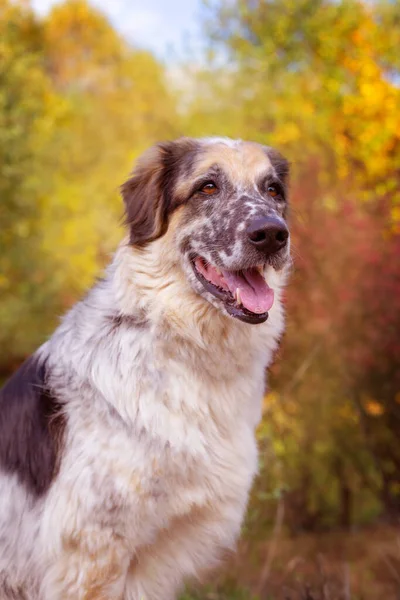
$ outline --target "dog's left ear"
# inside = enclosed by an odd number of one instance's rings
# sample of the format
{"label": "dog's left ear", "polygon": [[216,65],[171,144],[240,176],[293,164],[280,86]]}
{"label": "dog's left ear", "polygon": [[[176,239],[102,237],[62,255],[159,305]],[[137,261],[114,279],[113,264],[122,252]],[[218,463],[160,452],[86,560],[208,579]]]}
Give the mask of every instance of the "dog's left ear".
{"label": "dog's left ear", "polygon": [[264,147],[267,155],[271,163],[274,168],[277,175],[281,181],[286,188],[288,184],[289,175],[290,171],[290,164],[288,160],[277,150],[273,148],[269,147]]}
{"label": "dog's left ear", "polygon": [[167,229],[169,216],[180,203],[174,194],[175,183],[184,163],[188,161],[194,150],[194,141],[187,138],[182,138],[176,141],[160,143],[146,151],[139,159],[131,177],[120,187],[125,206],[125,222],[130,230],[130,243],[137,246],[141,246],[163,235]]}

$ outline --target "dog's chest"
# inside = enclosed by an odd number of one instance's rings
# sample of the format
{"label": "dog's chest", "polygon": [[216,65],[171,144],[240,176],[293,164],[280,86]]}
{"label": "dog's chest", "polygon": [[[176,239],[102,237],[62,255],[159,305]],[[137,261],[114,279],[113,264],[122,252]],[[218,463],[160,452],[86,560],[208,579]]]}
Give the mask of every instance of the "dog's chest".
{"label": "dog's chest", "polygon": [[164,503],[171,497],[176,505],[176,496],[179,495],[180,503],[199,503],[209,501],[211,495],[224,497],[226,488],[237,486],[239,494],[242,486],[247,487],[249,476],[253,475],[255,454],[254,427],[262,390],[261,380],[258,394],[251,382],[239,384],[233,374],[229,383],[225,380],[210,381],[201,374],[170,363],[167,372],[159,373],[147,384],[142,380],[139,408],[135,414],[134,431],[142,437],[143,447],[147,449],[142,457],[144,467],[142,471],[148,474],[144,487],[146,493],[154,499]]}
{"label": "dog's chest", "polygon": [[[262,360],[239,340],[237,345],[243,354],[240,360],[231,353],[209,348],[201,356],[182,346],[165,343],[157,345],[144,333],[119,339],[117,347],[108,347],[104,355],[98,350],[91,364],[91,372],[96,385],[82,398],[80,394],[72,405],[69,450],[63,461],[60,476],[50,496],[55,529],[60,514],[65,515],[65,529],[69,527],[72,514],[79,514],[83,524],[94,519],[115,530],[135,545],[150,544],[160,530],[169,529],[177,519],[185,518],[208,507],[234,514],[238,524],[242,519],[248,493],[257,465],[257,454],[254,430],[259,419],[267,355],[261,351]],[[110,354],[115,360],[111,377],[109,363]],[[64,505],[63,498],[69,498],[68,506]]]}
{"label": "dog's chest", "polygon": [[135,522],[148,523],[150,528],[141,527],[140,532],[143,543],[160,528],[166,528],[174,520],[208,505],[238,504],[244,508],[249,488],[256,468],[257,457],[254,429],[258,417],[263,385],[263,367],[250,371],[246,377],[236,371],[216,377],[203,369],[195,360],[184,360],[174,351],[161,354],[153,347],[152,352],[141,352],[142,360],[136,361],[135,370],[114,390],[121,395],[114,402],[130,427],[123,428],[111,417],[92,428],[90,453],[96,464],[96,476],[91,485],[95,509],[107,513],[103,518],[113,521],[126,532],[132,527],[131,535],[137,539],[138,534],[129,516],[135,514]]}

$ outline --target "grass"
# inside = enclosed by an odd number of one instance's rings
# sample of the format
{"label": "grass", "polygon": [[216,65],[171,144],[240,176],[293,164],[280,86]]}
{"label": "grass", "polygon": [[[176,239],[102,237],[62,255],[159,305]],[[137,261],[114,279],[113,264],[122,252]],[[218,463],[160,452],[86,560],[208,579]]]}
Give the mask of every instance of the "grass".
{"label": "grass", "polygon": [[[336,532],[317,535],[302,535],[292,538],[282,535],[279,540],[269,541],[261,541],[257,543],[241,542],[237,555],[226,566],[225,572],[217,574],[208,586],[196,588],[182,596],[180,600],[400,600],[400,544],[399,529],[382,525],[353,532]],[[269,564],[268,575],[265,579],[265,562]],[[274,554],[271,561],[270,547],[274,543]]]}
{"label": "grass", "polygon": [[258,600],[258,598],[252,595],[250,591],[242,588],[218,589],[218,587],[214,588],[208,586],[202,590],[187,592],[179,600]]}

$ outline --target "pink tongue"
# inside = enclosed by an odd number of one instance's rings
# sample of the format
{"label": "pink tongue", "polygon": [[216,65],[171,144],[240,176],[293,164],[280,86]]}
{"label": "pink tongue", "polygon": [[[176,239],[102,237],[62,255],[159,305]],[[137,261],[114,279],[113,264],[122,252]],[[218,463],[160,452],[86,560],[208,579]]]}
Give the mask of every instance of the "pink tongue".
{"label": "pink tongue", "polygon": [[237,273],[223,270],[223,275],[226,282],[232,295],[236,298],[236,289],[239,288],[241,300],[244,307],[254,313],[260,314],[269,311],[273,304],[274,298],[274,292],[267,284],[262,276],[257,269],[253,268]]}

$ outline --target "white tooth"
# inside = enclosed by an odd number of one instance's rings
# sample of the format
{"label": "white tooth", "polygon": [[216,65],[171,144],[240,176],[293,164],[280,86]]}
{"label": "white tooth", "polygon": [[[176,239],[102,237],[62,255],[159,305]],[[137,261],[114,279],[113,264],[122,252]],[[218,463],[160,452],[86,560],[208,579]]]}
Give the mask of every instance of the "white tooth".
{"label": "white tooth", "polygon": [[236,288],[236,301],[239,306],[242,304],[241,298],[240,295],[240,289],[238,288]]}

